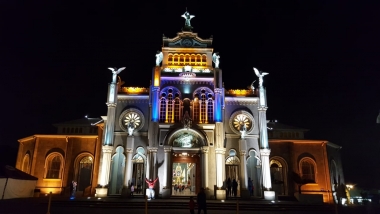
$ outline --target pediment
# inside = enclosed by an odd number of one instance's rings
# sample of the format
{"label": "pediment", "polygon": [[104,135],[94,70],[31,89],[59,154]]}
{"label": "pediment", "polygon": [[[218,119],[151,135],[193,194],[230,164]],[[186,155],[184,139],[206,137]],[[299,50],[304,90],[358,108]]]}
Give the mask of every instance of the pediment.
{"label": "pediment", "polygon": [[168,38],[164,36],[163,39],[164,47],[193,47],[204,48],[211,47],[212,42],[212,38],[207,39],[203,39],[199,37],[198,37],[197,33],[189,32],[184,31],[186,32],[182,32],[178,33],[176,37],[172,38]]}

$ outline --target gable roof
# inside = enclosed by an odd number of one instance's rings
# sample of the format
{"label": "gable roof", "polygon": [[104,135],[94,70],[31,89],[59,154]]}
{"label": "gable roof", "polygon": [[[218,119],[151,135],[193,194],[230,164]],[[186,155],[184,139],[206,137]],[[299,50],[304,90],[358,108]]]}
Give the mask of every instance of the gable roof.
{"label": "gable roof", "polygon": [[10,178],[22,180],[38,180],[38,178],[31,175],[13,167],[8,165],[5,165],[0,167],[0,178]]}

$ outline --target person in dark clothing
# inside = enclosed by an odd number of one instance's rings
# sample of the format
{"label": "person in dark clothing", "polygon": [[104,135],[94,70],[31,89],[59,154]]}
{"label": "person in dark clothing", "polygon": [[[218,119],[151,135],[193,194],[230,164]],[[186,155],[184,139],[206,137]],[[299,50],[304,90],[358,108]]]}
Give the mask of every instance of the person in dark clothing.
{"label": "person in dark clothing", "polygon": [[236,197],[237,195],[237,190],[238,184],[236,180],[237,179],[233,179],[232,186],[233,192],[233,196]]}
{"label": "person in dark clothing", "polygon": [[250,193],[250,196],[253,196],[253,182],[249,176],[248,181],[248,189]]}
{"label": "person in dark clothing", "polygon": [[198,214],[200,214],[202,209],[203,209],[204,214],[207,214],[207,208],[206,199],[206,195],[204,191],[204,188],[201,188],[201,189],[197,196],[198,212]]}
{"label": "person in dark clothing", "polygon": [[190,214],[194,214],[194,211],[195,203],[192,196],[191,195],[189,202],[189,206]]}
{"label": "person in dark clothing", "polygon": [[231,180],[232,179],[228,178],[226,183],[227,187],[227,197],[230,197],[231,195],[231,186],[232,188]]}

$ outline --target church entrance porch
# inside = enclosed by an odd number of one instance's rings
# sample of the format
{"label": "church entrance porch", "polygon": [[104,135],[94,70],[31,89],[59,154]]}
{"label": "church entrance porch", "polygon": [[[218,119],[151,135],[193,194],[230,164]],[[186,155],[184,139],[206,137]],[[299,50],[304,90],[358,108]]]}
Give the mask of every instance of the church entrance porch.
{"label": "church entrance porch", "polygon": [[200,156],[199,154],[193,153],[181,152],[183,153],[173,153],[172,160],[172,171],[171,182],[172,196],[195,196],[199,192],[201,183]]}

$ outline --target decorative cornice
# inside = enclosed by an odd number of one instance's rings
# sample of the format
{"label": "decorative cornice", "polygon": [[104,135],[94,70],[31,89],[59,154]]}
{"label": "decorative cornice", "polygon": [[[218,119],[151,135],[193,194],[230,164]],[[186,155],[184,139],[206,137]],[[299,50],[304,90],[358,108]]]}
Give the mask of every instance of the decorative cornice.
{"label": "decorative cornice", "polygon": [[257,105],[259,100],[257,97],[226,97],[225,100],[225,104],[228,105]]}
{"label": "decorative cornice", "polygon": [[212,87],[213,83],[214,82],[210,81],[198,80],[198,78],[194,79],[191,79],[188,81],[180,79],[182,80],[163,80],[161,79],[162,86],[163,85],[167,85],[171,84],[175,85],[180,84],[180,85],[184,84],[197,85],[211,85]]}
{"label": "decorative cornice", "polygon": [[244,97],[247,96],[251,96],[256,95],[255,91],[244,89],[230,89],[225,91],[225,95],[236,96],[240,96]]}
{"label": "decorative cornice", "polygon": [[156,86],[152,86],[154,87],[151,87],[152,92],[159,92],[160,91],[160,87]]}
{"label": "decorative cornice", "polygon": [[139,87],[122,87],[120,91],[120,93],[131,94],[135,95],[140,94],[149,94],[149,88]]}
{"label": "decorative cornice", "polygon": [[[138,131],[140,132],[135,132],[134,131],[133,136],[137,137],[135,136],[148,136],[148,132],[144,132]],[[114,132],[115,136],[128,136],[128,133],[126,132]]]}

